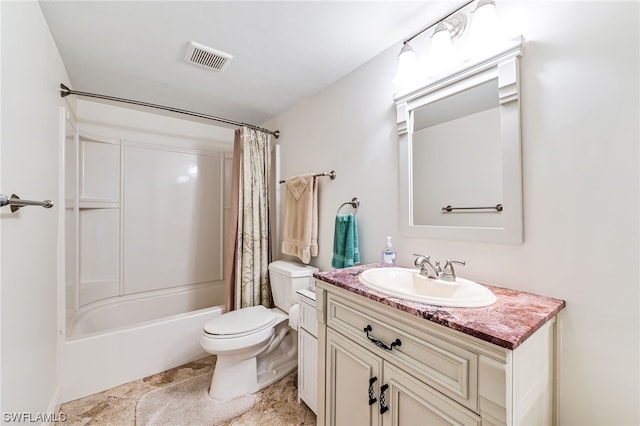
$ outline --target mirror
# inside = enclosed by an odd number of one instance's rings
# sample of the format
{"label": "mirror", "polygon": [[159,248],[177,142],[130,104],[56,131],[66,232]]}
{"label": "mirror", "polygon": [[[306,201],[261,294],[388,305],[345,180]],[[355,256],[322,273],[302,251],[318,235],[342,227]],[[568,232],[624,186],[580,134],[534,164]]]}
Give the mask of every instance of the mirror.
{"label": "mirror", "polygon": [[406,236],[518,244],[522,242],[522,195],[518,71],[518,59],[521,55],[522,38],[518,36],[497,54],[466,64],[452,73],[429,80],[421,86],[396,95],[400,156],[400,195],[402,228]]}

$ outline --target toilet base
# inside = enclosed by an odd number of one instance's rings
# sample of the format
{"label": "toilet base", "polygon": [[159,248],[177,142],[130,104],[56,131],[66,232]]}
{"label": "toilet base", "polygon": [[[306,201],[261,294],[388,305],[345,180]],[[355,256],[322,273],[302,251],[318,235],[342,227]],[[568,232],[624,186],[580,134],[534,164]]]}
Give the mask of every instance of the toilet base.
{"label": "toilet base", "polygon": [[209,391],[209,396],[215,400],[222,401],[230,399],[247,394],[251,394],[257,391],[257,361],[255,357],[244,359],[234,356],[218,356],[214,370],[212,381]]}
{"label": "toilet base", "polygon": [[297,332],[293,330],[289,330],[289,332],[277,348],[272,352],[264,356],[258,357],[257,368],[257,372],[258,390],[270,385],[286,376],[297,368]]}
{"label": "toilet base", "polygon": [[249,358],[233,355],[226,356],[218,354],[209,391],[209,396],[218,401],[228,400],[243,395],[252,394],[270,385],[283,378],[297,368],[297,332],[288,328],[288,324],[284,322],[276,326],[276,334],[284,328],[289,329],[287,333],[279,344],[270,352]]}

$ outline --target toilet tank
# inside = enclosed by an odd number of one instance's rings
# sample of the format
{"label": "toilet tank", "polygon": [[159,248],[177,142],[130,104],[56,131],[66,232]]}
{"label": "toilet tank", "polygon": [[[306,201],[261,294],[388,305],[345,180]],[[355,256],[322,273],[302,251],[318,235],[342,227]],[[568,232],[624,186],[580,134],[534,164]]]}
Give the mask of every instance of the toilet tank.
{"label": "toilet tank", "polygon": [[292,305],[297,303],[296,291],[300,289],[305,289],[309,288],[313,278],[312,274],[319,271],[317,267],[286,261],[276,261],[269,264],[269,273],[271,288],[275,306],[284,311],[288,312]]}

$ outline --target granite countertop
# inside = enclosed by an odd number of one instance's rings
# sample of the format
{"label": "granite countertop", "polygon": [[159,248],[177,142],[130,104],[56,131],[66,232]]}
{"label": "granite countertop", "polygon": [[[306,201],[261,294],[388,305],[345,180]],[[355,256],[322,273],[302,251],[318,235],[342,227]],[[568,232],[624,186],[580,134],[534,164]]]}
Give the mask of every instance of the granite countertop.
{"label": "granite countertop", "polygon": [[358,275],[364,270],[382,266],[379,264],[370,264],[323,272],[314,273],[315,278],[383,304],[505,348],[513,350],[565,307],[565,301],[549,297],[483,284],[497,296],[497,302],[490,306],[478,308],[465,308],[443,307],[404,300],[382,294],[368,288],[358,280]]}

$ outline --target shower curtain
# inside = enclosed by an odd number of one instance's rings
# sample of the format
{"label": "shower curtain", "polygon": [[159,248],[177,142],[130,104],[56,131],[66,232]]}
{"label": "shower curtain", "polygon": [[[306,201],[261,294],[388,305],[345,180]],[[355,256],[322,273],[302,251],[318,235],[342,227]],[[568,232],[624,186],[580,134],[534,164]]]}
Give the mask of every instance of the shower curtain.
{"label": "shower curtain", "polygon": [[229,234],[227,242],[227,256],[225,268],[226,292],[226,311],[250,306],[261,305],[268,307],[273,305],[268,273],[268,266],[270,262],[271,244],[269,224],[270,187],[271,183],[271,139],[269,134],[244,127],[235,131],[231,195],[231,205],[229,219]]}

